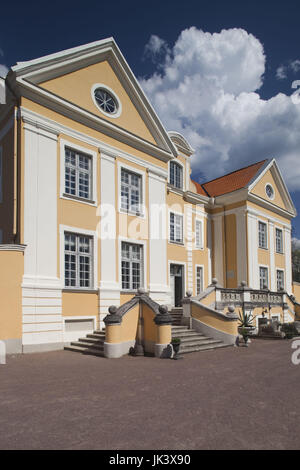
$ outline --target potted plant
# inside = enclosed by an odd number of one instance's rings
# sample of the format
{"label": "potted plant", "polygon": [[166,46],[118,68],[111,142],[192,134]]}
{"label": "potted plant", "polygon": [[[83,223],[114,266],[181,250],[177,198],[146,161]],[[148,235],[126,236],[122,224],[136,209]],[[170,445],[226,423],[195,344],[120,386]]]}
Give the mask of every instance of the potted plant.
{"label": "potted plant", "polygon": [[239,313],[239,319],[240,323],[238,327],[238,331],[243,337],[245,344],[246,348],[248,345],[248,340],[249,336],[254,329],[253,322],[253,317],[251,313],[247,314],[243,309],[243,311]]}
{"label": "potted plant", "polygon": [[172,338],[171,344],[172,344],[173,349],[175,353],[174,357],[173,358],[174,360],[178,360],[179,359],[178,355],[181,342],[181,339],[179,338]]}

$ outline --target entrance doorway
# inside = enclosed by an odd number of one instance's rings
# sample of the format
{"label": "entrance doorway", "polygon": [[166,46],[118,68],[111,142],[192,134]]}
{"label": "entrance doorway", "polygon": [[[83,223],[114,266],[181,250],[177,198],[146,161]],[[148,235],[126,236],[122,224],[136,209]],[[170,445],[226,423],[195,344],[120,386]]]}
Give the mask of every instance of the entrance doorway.
{"label": "entrance doorway", "polygon": [[170,267],[170,279],[171,297],[172,306],[179,307],[182,305],[182,301],[184,289],[184,267],[183,265],[175,264],[171,264]]}

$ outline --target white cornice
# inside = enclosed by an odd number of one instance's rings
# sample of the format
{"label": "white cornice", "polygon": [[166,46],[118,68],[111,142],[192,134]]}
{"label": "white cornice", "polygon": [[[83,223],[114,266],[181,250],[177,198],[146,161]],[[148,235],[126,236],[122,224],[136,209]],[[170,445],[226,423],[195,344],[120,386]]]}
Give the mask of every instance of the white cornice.
{"label": "white cornice", "polygon": [[0,244],[0,251],[17,251],[24,252],[26,247],[26,245],[8,244]]}
{"label": "white cornice", "polygon": [[119,157],[148,169],[157,174],[167,179],[168,175],[167,170],[160,167],[141,158],[128,153],[115,147],[105,143],[93,137],[87,135],[57,122],[25,108],[21,106],[19,114],[23,121],[24,122],[55,135],[63,134],[98,148],[101,154],[114,158]]}
{"label": "white cornice", "polygon": [[277,206],[270,201],[268,201],[252,193],[249,193],[248,198],[247,198],[249,202],[252,202],[270,211],[277,213],[277,214],[290,220],[296,216],[296,214],[281,208]]}
{"label": "white cornice", "polygon": [[[113,38],[109,38],[104,40],[98,41],[37,59],[19,64],[11,68],[12,72],[8,73],[8,78],[15,91],[22,94],[30,92],[36,99],[45,100],[61,108],[71,108],[75,118],[78,115],[98,121],[98,125],[103,127],[103,132],[111,134],[114,130],[118,134],[127,134],[127,139],[140,141],[149,146],[147,153],[152,152],[156,149],[162,158],[169,159],[173,156],[177,156],[177,151],[162,124],[135,77]],[[45,81],[87,66],[107,59],[130,97],[157,143],[157,147],[152,144],[101,118],[80,108],[37,86],[41,81]],[[119,138],[115,134],[113,138]]]}

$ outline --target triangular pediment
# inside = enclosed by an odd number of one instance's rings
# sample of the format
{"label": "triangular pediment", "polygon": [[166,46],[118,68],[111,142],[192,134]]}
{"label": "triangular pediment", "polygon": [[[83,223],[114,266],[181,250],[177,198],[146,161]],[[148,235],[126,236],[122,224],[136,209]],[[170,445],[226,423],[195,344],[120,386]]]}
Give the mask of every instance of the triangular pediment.
{"label": "triangular pediment", "polygon": [[295,208],[288,190],[275,159],[269,161],[255,177],[249,186],[249,194],[270,205],[278,208],[289,213],[294,216],[296,215],[296,210]]}
{"label": "triangular pediment", "polygon": [[[30,61],[18,63],[7,76],[15,87],[20,87],[32,94],[39,94],[45,100],[56,102],[59,106],[71,109],[74,114],[78,113],[99,122],[102,130],[106,128],[108,134],[118,138],[118,130],[124,142],[124,133],[126,133],[129,140],[139,139],[139,147],[145,142],[145,147],[161,155],[163,159],[167,160],[177,155],[177,150],[141,88],[113,38],[104,40],[71,49]],[[111,93],[118,105],[118,113],[113,114],[103,113],[95,101],[94,90],[101,87]]]}

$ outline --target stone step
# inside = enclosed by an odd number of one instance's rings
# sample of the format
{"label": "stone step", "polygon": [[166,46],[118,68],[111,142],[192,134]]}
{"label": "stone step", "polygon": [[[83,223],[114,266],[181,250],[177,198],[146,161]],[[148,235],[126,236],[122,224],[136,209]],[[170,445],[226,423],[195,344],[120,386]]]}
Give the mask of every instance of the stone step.
{"label": "stone step", "polygon": [[83,354],[93,355],[101,357],[104,357],[104,352],[99,350],[99,349],[88,348],[88,349],[84,347],[72,345],[68,346],[66,346],[65,345],[64,350],[75,352],[79,352]]}
{"label": "stone step", "polygon": [[85,337],[86,338],[79,338],[78,341],[81,342],[85,342],[91,344],[98,344],[103,345],[104,343],[104,339],[89,338]]}
{"label": "stone step", "polygon": [[226,344],[222,342],[217,343],[219,344],[207,344],[194,346],[188,347],[180,348],[179,352],[179,356],[189,353],[191,353],[206,350],[213,350],[219,348],[229,347],[231,345]]}
{"label": "stone step", "polygon": [[172,336],[176,334],[185,333],[183,332],[192,331],[188,329],[189,328],[181,325],[175,326],[177,325],[172,325]]}
{"label": "stone step", "polygon": [[87,338],[94,338],[99,340],[104,339],[105,339],[105,336],[101,335],[103,334],[95,333],[90,333],[92,334],[87,334]]}
{"label": "stone step", "polygon": [[79,346],[88,349],[94,349],[103,351],[104,349],[104,347],[103,343],[98,344],[96,343],[91,343],[87,342],[84,340],[78,340],[80,341],[72,342],[71,341],[71,346]]}
{"label": "stone step", "polygon": [[181,335],[173,336],[180,339],[181,341],[181,343],[189,341],[193,341],[207,339],[214,339],[201,334],[195,333],[190,333],[192,334]]}
{"label": "stone step", "polygon": [[188,339],[181,341],[181,345],[180,348],[184,349],[192,346],[196,346],[198,345],[200,346],[206,344],[217,344],[222,343],[221,341],[212,339],[212,338],[203,337],[203,338],[192,339]]}
{"label": "stone step", "polygon": [[176,337],[181,338],[197,336],[205,336],[201,333],[196,332],[198,331],[187,330],[179,333],[172,332],[172,337]]}

